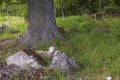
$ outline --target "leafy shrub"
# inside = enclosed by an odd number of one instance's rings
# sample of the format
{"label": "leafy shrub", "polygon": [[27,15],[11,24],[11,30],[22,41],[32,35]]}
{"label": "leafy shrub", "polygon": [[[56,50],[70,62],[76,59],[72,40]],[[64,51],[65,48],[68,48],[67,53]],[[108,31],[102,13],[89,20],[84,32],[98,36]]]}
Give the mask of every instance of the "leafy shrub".
{"label": "leafy shrub", "polygon": [[109,6],[105,8],[105,13],[111,16],[120,16],[120,5],[119,7],[117,6]]}

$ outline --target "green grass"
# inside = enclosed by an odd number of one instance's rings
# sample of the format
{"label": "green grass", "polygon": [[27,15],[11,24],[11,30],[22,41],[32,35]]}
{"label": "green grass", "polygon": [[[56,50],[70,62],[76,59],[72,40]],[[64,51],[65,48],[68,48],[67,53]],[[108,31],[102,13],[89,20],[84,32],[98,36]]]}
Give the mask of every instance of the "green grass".
{"label": "green grass", "polygon": [[[68,37],[67,42],[64,46],[64,47],[60,45],[60,49],[61,47],[63,51],[64,51],[70,55],[75,57],[81,64],[82,65],[81,70],[76,74],[80,76],[87,75],[84,77],[89,77],[90,79],[91,80],[105,80],[103,79],[107,76],[113,76],[115,80],[119,80],[120,78],[119,74],[120,72],[120,35],[120,19],[116,18],[110,18],[103,20],[105,21],[101,20],[91,22],[84,17],[78,17],[74,16],[76,17],[68,17],[63,20],[59,18],[58,19],[58,25],[62,26],[66,29],[67,27],[68,31],[71,29],[78,29],[76,30],[80,32],[75,32],[73,33],[69,32],[69,39]],[[99,28],[104,28],[109,30],[110,32],[103,31]],[[101,30],[101,32],[99,31],[97,30]]]}
{"label": "green grass", "polygon": [[[81,65],[81,69],[73,75],[77,77],[89,78],[89,80],[105,80],[106,75],[107,76],[111,76],[115,79],[113,80],[120,80],[120,19],[116,18],[108,18],[104,20],[90,21],[84,16],[69,16],[71,17],[67,17],[63,20],[62,18],[58,18],[56,19],[57,21],[58,27],[62,27],[64,28],[66,32],[65,34],[66,38],[66,42],[63,44],[60,43],[60,41],[56,41],[55,45],[57,48],[62,50],[67,54],[76,58],[77,60]],[[0,34],[0,39],[7,38],[15,38],[17,37],[24,32],[26,28],[26,24],[23,22],[23,18],[17,17],[11,17],[11,20],[12,26],[11,30],[20,30],[20,32],[21,33],[12,35],[13,34],[9,34],[9,31],[2,34]],[[0,24],[5,23],[9,25],[6,18],[1,19],[1,16],[0,19],[1,23]],[[59,78],[59,75],[58,76]]]}
{"label": "green grass", "polygon": [[[10,21],[9,23],[8,17],[0,17],[0,27],[2,24],[6,24],[9,28],[8,30],[2,33],[0,33],[0,39],[12,38],[16,38],[20,35],[24,33],[23,32],[26,30],[27,26],[26,28],[27,24],[25,24],[24,19],[22,17],[18,17],[12,16],[10,17]],[[14,31],[20,31],[16,34],[17,33],[11,33]]]}

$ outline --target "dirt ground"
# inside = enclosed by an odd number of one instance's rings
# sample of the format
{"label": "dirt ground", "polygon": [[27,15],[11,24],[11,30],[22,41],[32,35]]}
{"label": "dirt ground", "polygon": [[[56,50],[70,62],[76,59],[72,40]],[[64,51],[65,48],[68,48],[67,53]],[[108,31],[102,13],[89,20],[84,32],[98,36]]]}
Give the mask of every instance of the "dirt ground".
{"label": "dirt ground", "polygon": [[5,60],[5,58],[14,53],[14,52],[18,50],[17,47],[18,49],[16,39],[0,39],[0,60],[1,62]]}

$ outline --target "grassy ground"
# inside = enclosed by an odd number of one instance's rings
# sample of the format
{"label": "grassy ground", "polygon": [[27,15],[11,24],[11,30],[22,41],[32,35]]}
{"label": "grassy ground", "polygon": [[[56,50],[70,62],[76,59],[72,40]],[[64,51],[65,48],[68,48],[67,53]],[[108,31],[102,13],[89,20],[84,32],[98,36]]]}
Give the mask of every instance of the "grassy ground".
{"label": "grassy ground", "polygon": [[27,24],[25,24],[24,19],[21,17],[16,17],[12,16],[11,18],[10,16],[10,21],[9,23],[8,17],[0,17],[0,25],[4,24],[3,23],[7,25],[8,27],[9,25],[9,27],[8,31],[5,31],[2,35],[0,32],[0,39],[13,38],[17,38],[19,34],[20,35],[23,34],[23,33],[26,29]]}
{"label": "grassy ground", "polygon": [[[107,76],[111,76],[115,79],[113,80],[120,80],[120,19],[116,18],[108,18],[104,20],[96,20],[98,21],[92,20],[92,21],[88,19],[84,16],[69,16],[71,17],[67,17],[63,20],[62,18],[57,18],[57,23],[59,28],[60,27],[64,28],[65,32],[64,35],[66,38],[66,42],[63,44],[60,43],[60,41],[56,41],[55,45],[57,48],[62,50],[69,55],[75,57],[81,65],[81,69],[73,75],[75,76],[79,76],[85,79],[94,80],[105,80],[106,75]],[[23,18],[17,17],[10,17],[11,19],[11,25],[10,30],[3,33],[0,33],[0,39],[16,38],[20,35],[25,31],[27,25],[24,23]],[[0,24],[4,23],[8,25],[9,25],[7,18],[8,17],[0,17]],[[12,31],[19,30],[19,33],[11,33],[11,29]],[[3,54],[2,57],[7,55],[7,52],[4,56]],[[38,47],[41,48],[43,47]]]}

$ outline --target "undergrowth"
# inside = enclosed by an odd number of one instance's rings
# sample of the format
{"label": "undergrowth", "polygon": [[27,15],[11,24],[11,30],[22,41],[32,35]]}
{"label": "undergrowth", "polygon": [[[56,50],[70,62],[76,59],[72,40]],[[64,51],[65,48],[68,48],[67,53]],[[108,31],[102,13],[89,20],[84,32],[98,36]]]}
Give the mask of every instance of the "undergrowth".
{"label": "undergrowth", "polygon": [[[105,80],[105,77],[110,76],[111,76],[116,80],[120,80],[120,39],[120,19],[116,18],[107,18],[103,20],[97,20],[91,21],[86,18],[88,17],[82,16],[72,16],[68,17],[64,18],[66,19],[59,18],[55,19],[57,20],[58,27],[62,27],[65,31],[65,35],[66,41],[61,44],[62,43],[58,40],[57,39],[54,45],[59,49],[62,50],[67,54],[70,56],[71,56],[75,57],[80,64],[81,69],[74,74],[72,75],[76,77],[81,77],[85,79],[94,80]],[[25,31],[27,25],[23,22],[23,18],[17,17],[11,17],[11,30],[7,31],[3,33],[0,33],[0,39],[9,38],[16,38],[20,35]],[[8,25],[9,25],[6,18],[1,19],[1,16],[0,18],[0,24],[4,23]],[[10,31],[13,30],[18,30],[21,32],[17,34],[11,34]],[[43,48],[41,44],[39,47],[39,49]],[[59,78],[59,75],[58,76]]]}

